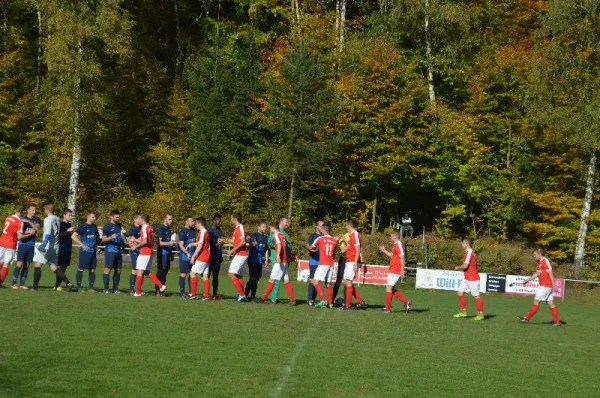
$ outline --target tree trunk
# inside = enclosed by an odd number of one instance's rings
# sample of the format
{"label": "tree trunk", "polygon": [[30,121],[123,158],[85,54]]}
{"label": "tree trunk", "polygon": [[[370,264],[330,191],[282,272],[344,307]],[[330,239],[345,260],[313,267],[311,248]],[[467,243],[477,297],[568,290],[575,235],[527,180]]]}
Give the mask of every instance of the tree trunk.
{"label": "tree trunk", "polygon": [[344,33],[345,28],[346,8],[346,0],[336,0],[336,22],[338,45],[338,50],[340,53],[343,52],[345,37]]}
{"label": "tree trunk", "polygon": [[175,19],[176,37],[176,49],[175,70],[178,75],[180,68],[182,61],[181,36],[181,32],[179,12],[178,5],[178,0],[172,0],[174,15]]}
{"label": "tree trunk", "polygon": [[425,27],[426,49],[426,56],[428,64],[428,71],[427,75],[429,94],[431,107],[435,109],[436,105],[436,99],[434,83],[434,79],[433,70],[431,64],[432,47],[432,43],[430,31],[429,6],[429,0],[425,0]]}
{"label": "tree trunk", "polygon": [[288,219],[291,222],[293,204],[294,194],[296,175],[296,170],[295,168],[291,178],[290,190],[289,194],[288,213]]}
{"label": "tree trunk", "polygon": [[42,25],[42,20],[41,11],[37,9],[38,28],[38,32],[37,55],[37,71],[36,90],[39,94],[41,85],[42,63],[43,57],[42,36],[43,34]]}
{"label": "tree trunk", "polygon": [[588,226],[588,220],[590,213],[593,196],[594,180],[597,158],[597,152],[593,149],[590,156],[590,161],[588,169],[584,202],[581,212],[580,226],[576,246],[574,261],[574,277],[579,278],[584,267],[585,249],[585,243]]}
{"label": "tree trunk", "polygon": [[374,235],[376,232],[377,228],[376,224],[377,204],[377,198],[376,196],[373,202],[372,212],[372,216],[371,225],[372,223],[371,230],[371,235]]}
{"label": "tree trunk", "polygon": [[8,0],[3,0],[2,7],[2,21],[3,43],[3,54],[7,54],[8,50],[8,31],[7,14]]}
{"label": "tree trunk", "polygon": [[[74,136],[75,134],[72,158],[72,162],[70,172],[68,206],[73,212],[74,218],[76,213],[77,198],[78,192],[79,177],[81,165],[81,143],[82,135],[81,128],[80,97],[79,92],[81,85],[81,78],[77,77],[75,84],[76,94],[75,96],[76,106],[74,117]],[[81,58],[83,51],[83,46],[80,38],[78,41],[78,53]]]}
{"label": "tree trunk", "polygon": [[292,0],[291,2],[292,12],[296,17],[296,21],[297,33],[300,34],[300,16],[299,5],[298,0]]}

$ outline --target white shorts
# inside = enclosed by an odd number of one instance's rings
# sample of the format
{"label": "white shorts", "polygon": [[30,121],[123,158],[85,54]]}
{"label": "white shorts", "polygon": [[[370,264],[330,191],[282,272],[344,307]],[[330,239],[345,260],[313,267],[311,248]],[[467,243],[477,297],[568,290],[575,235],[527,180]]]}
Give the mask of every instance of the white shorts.
{"label": "white shorts", "polygon": [[139,255],[137,259],[136,267],[136,271],[137,270],[149,271],[151,267],[152,263],[153,256],[151,255]]}
{"label": "white shorts", "polygon": [[247,262],[248,256],[235,255],[231,261],[228,272],[229,273],[242,276],[244,272],[244,267]]}
{"label": "white shorts", "polygon": [[316,270],[314,274],[314,280],[323,281],[329,283],[331,283],[333,275],[333,267],[326,265],[319,265]]}
{"label": "white shorts", "polygon": [[346,262],[345,265],[343,277],[344,280],[350,280],[350,281],[354,280],[355,276],[354,267],[356,263],[352,262]]}
{"label": "white shorts", "polygon": [[538,301],[544,301],[546,302],[553,301],[553,288],[549,287],[540,286],[536,289],[535,300]]}
{"label": "white shorts", "polygon": [[275,263],[272,270],[270,275],[270,279],[275,280],[279,280],[284,279],[284,281],[289,281],[289,279],[288,264],[282,263],[281,264]]}
{"label": "white shorts", "polygon": [[387,279],[386,285],[394,287],[401,277],[401,275],[392,273],[389,273]]}
{"label": "white shorts", "polygon": [[459,292],[465,292],[469,293],[474,297],[478,297],[480,294],[480,281],[471,281],[463,280],[460,285],[458,289]]}
{"label": "white shorts", "polygon": [[33,260],[35,264],[36,263],[43,264],[43,265],[47,264],[58,265],[58,251],[53,249],[49,249],[44,253],[40,252],[36,247]]}
{"label": "white shorts", "polygon": [[207,276],[209,273],[209,263],[196,261],[192,267],[190,271],[196,274],[202,274]]}
{"label": "white shorts", "polygon": [[7,266],[11,263],[12,263],[15,258],[16,249],[10,249],[2,247],[0,247],[0,262],[1,262],[6,266]]}

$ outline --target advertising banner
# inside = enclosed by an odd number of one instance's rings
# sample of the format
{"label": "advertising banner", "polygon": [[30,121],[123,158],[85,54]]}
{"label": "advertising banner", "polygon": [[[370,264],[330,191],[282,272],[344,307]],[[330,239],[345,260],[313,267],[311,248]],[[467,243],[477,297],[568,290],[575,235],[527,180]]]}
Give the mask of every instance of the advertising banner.
{"label": "advertising banner", "polygon": [[[425,269],[420,268],[417,269],[416,288],[457,291],[464,277],[464,272],[460,271]],[[486,292],[486,288],[487,274],[480,273],[480,291],[484,293]]]}
{"label": "advertising banner", "polygon": [[[382,286],[386,285],[389,268],[388,266],[374,265],[367,264],[361,266],[354,281],[359,284],[365,284],[378,285]],[[310,270],[308,261],[304,260],[300,260],[298,263],[298,281],[308,282]],[[333,280],[335,283],[337,272],[338,263],[335,263],[334,268]]]}
{"label": "advertising banner", "polygon": [[486,287],[487,292],[505,293],[506,287],[506,283],[507,275],[501,274],[487,274],[487,278]]}
{"label": "advertising banner", "polygon": [[[528,278],[526,276],[506,275],[506,288],[505,292],[509,294],[534,295],[539,284],[538,280],[536,279],[525,284],[524,285],[523,281]],[[554,293],[554,297],[562,298],[564,293],[564,279],[555,279],[556,289],[557,287],[557,292]],[[513,286],[509,285],[513,284]]]}

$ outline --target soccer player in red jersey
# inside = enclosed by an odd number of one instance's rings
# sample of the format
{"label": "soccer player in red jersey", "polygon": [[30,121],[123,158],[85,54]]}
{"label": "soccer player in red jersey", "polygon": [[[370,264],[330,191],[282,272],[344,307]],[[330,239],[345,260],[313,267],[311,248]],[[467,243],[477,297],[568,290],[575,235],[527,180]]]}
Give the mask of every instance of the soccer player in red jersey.
{"label": "soccer player in red jersey", "polygon": [[[338,242],[336,238],[330,236],[331,227],[327,224],[323,224],[320,228],[321,236],[318,237],[309,248],[310,251],[317,247],[319,248],[319,265],[316,270],[312,282],[321,300],[314,306],[319,308],[326,307],[332,307],[333,289],[331,284],[333,275],[334,261],[334,257]],[[322,281],[326,282],[327,289],[327,297],[324,293],[323,288],[320,283]]]}
{"label": "soccer player in red jersey", "polygon": [[248,259],[248,255],[246,246],[247,244],[245,231],[240,213],[234,212],[231,217],[231,221],[235,228],[232,239],[228,239],[228,242],[233,244],[232,251],[234,256],[230,264],[228,275],[231,280],[234,287],[238,293],[237,302],[247,302],[244,289],[243,271]]}
{"label": "soccer player in red jersey", "polygon": [[198,281],[197,274],[201,274],[203,277],[203,301],[209,300],[210,286],[209,275],[210,255],[210,239],[209,234],[206,228],[206,220],[203,216],[196,219],[196,227],[198,231],[196,242],[190,244],[196,247],[191,259],[192,266],[190,274],[190,282],[191,294],[190,299],[197,299],[201,298],[197,294]]}
{"label": "soccer player in red jersey", "polygon": [[404,304],[405,312],[409,312],[412,302],[405,297],[402,293],[395,288],[396,283],[402,278],[404,278],[405,256],[404,249],[401,240],[400,233],[397,231],[393,231],[390,236],[393,243],[393,247],[391,252],[387,251],[384,245],[379,246],[379,250],[390,258],[390,266],[386,286],[386,291],[385,308],[382,310],[387,313],[391,312],[391,304],[394,296]]}
{"label": "soccer player in red jersey", "polygon": [[538,310],[540,301],[544,301],[547,303],[553,318],[553,326],[561,326],[561,322],[559,317],[558,310],[553,301],[553,293],[556,289],[555,281],[550,262],[544,255],[544,251],[541,247],[534,251],[534,256],[539,261],[537,269],[535,273],[521,283],[525,284],[532,280],[538,278],[539,282],[539,286],[537,289],[533,304],[527,314],[523,317],[518,317],[522,323],[528,323]]}
{"label": "soccer player in red jersey", "polygon": [[362,238],[357,230],[357,223],[353,220],[348,220],[346,223],[346,228],[349,235],[348,244],[340,250],[346,254],[346,262],[343,277],[343,282],[346,288],[346,301],[345,305],[342,309],[352,309],[352,297],[355,296],[358,303],[355,309],[366,308],[364,301],[358,292],[358,291],[353,285],[353,281],[356,276],[361,253]]}
{"label": "soccer player in red jersey", "polygon": [[270,279],[260,301],[265,302],[267,298],[273,289],[275,281],[284,279],[284,284],[290,300],[289,305],[296,305],[293,288],[290,282],[289,277],[287,243],[285,236],[281,231],[280,233],[278,223],[275,222],[270,224],[270,232],[274,235],[275,255],[275,261],[270,275]]}
{"label": "soccer player in red jersey", "polygon": [[141,214],[139,218],[136,220],[140,227],[140,235],[139,242],[134,243],[131,247],[132,250],[139,248],[140,252],[137,259],[136,270],[136,289],[134,297],[138,297],[142,295],[142,286],[144,277],[146,274],[152,282],[159,287],[159,290],[162,294],[166,289],[166,285],[162,284],[155,274],[150,271],[153,257],[153,229],[149,224],[149,214]]}
{"label": "soccer player in red jersey", "polygon": [[478,272],[475,253],[472,248],[472,241],[469,237],[462,240],[462,246],[465,251],[465,254],[463,258],[463,264],[455,267],[455,270],[460,270],[464,271],[464,279],[461,283],[458,292],[457,291],[460,310],[461,311],[453,316],[456,318],[463,318],[467,317],[467,302],[464,293],[469,291],[474,298],[478,315],[472,318],[477,321],[485,320],[483,299],[480,296],[480,277]]}
{"label": "soccer player in red jersey", "polygon": [[17,245],[18,240],[28,237],[36,233],[37,229],[31,229],[24,233],[21,232],[23,228],[23,221],[20,219],[23,211],[23,206],[17,205],[15,208],[15,214],[7,217],[6,218],[2,227],[2,232],[0,236],[0,286],[5,279],[8,273],[10,264],[15,258]]}

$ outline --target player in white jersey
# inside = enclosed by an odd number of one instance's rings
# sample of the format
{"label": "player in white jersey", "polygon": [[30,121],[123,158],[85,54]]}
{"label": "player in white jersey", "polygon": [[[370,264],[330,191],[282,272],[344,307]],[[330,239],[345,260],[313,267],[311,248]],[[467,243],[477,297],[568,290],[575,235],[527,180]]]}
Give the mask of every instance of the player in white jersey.
{"label": "player in white jersey", "polygon": [[54,204],[48,204],[44,206],[46,217],[43,224],[43,232],[44,236],[42,244],[37,247],[35,253],[34,258],[35,266],[33,287],[31,291],[36,292],[41,278],[41,266],[49,263],[51,271],[58,275],[67,285],[67,291],[71,291],[73,287],[72,283],[68,279],[62,269],[58,267],[59,233],[60,235],[60,219],[54,215]]}

